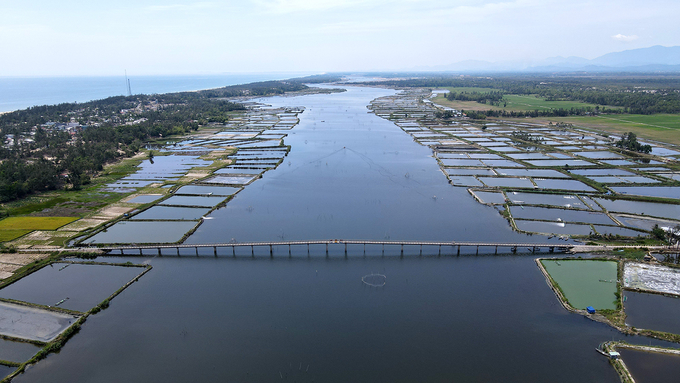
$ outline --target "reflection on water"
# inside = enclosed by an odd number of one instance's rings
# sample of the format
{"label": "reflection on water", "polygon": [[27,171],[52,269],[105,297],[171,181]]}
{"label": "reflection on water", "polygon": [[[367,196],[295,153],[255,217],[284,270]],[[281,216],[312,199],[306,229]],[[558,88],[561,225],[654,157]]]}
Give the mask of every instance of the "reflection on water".
{"label": "reflection on water", "polygon": [[627,324],[634,327],[674,333],[680,334],[680,307],[680,298],[670,297],[655,294],[639,293],[625,290],[624,295],[626,299],[624,304],[627,317],[626,320]]}
{"label": "reflection on water", "polygon": [[677,382],[680,375],[680,356],[667,354],[653,353],[642,351],[622,348],[618,350],[636,382],[645,383],[673,383]]}
{"label": "reflection on water", "polygon": [[[304,382],[439,382],[443,381],[530,382],[618,382],[617,374],[606,359],[593,352],[600,342],[623,337],[613,329],[563,310],[530,256],[420,258],[293,259],[169,258],[152,258],[153,269],[114,300],[110,308],[89,319],[78,334],[63,349],[18,378],[17,382],[71,382],[75,380],[103,382],[192,381],[244,381],[263,382],[285,380]],[[378,288],[363,284],[362,277],[372,274],[385,275],[385,285]]]}
{"label": "reflection on water", "polygon": [[211,220],[205,221],[186,243],[215,243],[227,238],[242,242],[255,241],[345,238],[350,239],[398,239],[504,241],[546,241],[538,236],[531,237],[514,232],[503,217],[493,208],[477,204],[467,190],[451,186],[432,156],[432,150],[413,142],[413,138],[392,123],[369,113],[366,106],[375,98],[395,93],[391,89],[351,88],[346,92],[338,94],[272,98],[263,101],[277,106],[306,106],[299,123],[283,141],[292,148],[283,164],[237,194],[225,207],[210,214]]}
{"label": "reflection on water", "polygon": [[[194,256],[149,258],[154,269],[123,292],[108,309],[87,320],[80,332],[60,351],[17,378],[16,382],[70,382],[75,380],[103,382],[194,381],[402,382],[481,381],[526,382],[618,382],[617,373],[593,350],[604,340],[622,337],[616,330],[563,310],[532,259],[524,256],[405,257],[301,258],[235,258]],[[368,112],[366,106],[372,99],[395,93],[386,89],[354,88],[345,93],[270,99],[275,106],[306,106],[299,123],[283,141],[292,148],[284,163],[238,193],[225,207],[215,211],[186,242],[207,243],[307,239],[395,239],[546,242],[546,237],[516,234],[495,208],[478,204],[466,189],[450,186],[428,147],[421,146],[395,125]],[[162,236],[175,229],[148,222],[125,222],[125,230],[108,228],[109,242],[143,242],[143,238]],[[366,286],[361,277],[373,274],[385,275],[384,287]]]}

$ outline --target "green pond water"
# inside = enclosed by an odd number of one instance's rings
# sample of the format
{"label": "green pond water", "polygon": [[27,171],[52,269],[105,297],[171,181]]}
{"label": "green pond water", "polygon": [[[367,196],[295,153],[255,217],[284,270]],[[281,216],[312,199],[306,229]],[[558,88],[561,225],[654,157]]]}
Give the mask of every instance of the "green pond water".
{"label": "green pond water", "polygon": [[541,262],[554,281],[559,285],[566,298],[574,308],[581,309],[591,306],[597,309],[617,309],[615,304],[617,287],[617,263],[613,261],[575,260],[542,260]]}

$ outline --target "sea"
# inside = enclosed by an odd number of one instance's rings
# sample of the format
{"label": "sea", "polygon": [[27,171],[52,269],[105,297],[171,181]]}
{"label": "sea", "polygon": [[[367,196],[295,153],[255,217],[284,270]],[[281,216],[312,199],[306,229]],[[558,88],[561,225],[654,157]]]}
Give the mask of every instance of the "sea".
{"label": "sea", "polygon": [[[119,76],[85,77],[0,77],[0,113],[28,108],[33,106],[48,105],[71,102],[85,102],[114,96],[127,95],[128,88],[125,75]],[[314,73],[302,73],[275,72],[271,73],[233,74],[199,75],[136,76],[128,76],[132,94],[156,94],[185,91],[193,91],[262,81],[279,80],[305,76]]]}

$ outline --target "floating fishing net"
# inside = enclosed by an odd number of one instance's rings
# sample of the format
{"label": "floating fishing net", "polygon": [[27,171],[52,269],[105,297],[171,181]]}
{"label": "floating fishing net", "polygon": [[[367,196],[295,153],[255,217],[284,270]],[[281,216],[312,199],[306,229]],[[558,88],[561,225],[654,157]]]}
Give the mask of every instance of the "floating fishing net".
{"label": "floating fishing net", "polygon": [[362,282],[367,285],[374,287],[383,287],[386,283],[386,276],[381,274],[379,274],[371,273],[371,274],[363,276],[362,278]]}

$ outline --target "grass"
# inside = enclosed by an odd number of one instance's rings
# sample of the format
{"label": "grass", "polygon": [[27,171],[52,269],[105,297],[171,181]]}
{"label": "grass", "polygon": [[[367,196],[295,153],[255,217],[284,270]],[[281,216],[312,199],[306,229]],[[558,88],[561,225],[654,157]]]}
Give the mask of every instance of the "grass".
{"label": "grass", "polygon": [[443,88],[436,88],[439,89],[446,89],[454,93],[474,93],[472,92],[482,93],[497,92],[502,90],[492,88],[476,87],[445,87]]}
{"label": "grass", "polygon": [[20,230],[54,230],[78,219],[78,217],[10,217],[0,221],[0,231],[9,230],[13,231]]}
{"label": "grass", "polygon": [[5,242],[13,240],[31,232],[33,230],[19,229],[7,229],[3,230],[0,230],[0,242]]}
{"label": "grass", "polygon": [[532,122],[543,123],[554,122],[552,123],[560,122],[569,123],[577,127],[600,130],[617,134],[629,132],[633,132],[639,137],[677,145],[680,145],[680,114],[655,114],[653,115],[610,115],[588,116],[554,117],[541,117],[532,119]]}
{"label": "grass", "polygon": [[[503,95],[506,106],[495,106],[488,104],[484,104],[473,101],[460,101],[456,100],[450,101],[446,99],[444,95],[439,95],[433,99],[433,102],[459,110],[473,110],[477,111],[484,110],[515,111],[527,111],[540,110],[582,108],[588,107],[595,108],[595,104],[586,103],[575,101],[546,101],[545,99],[530,95],[507,95]],[[464,88],[451,88],[459,92]],[[484,88],[468,88],[471,89],[477,89],[484,90]],[[490,91],[490,89],[484,91]]]}
{"label": "grass", "polygon": [[68,199],[61,197],[55,197],[35,203],[31,203],[11,209],[9,213],[12,215],[26,215],[35,212],[54,207],[56,205],[68,201]]}

